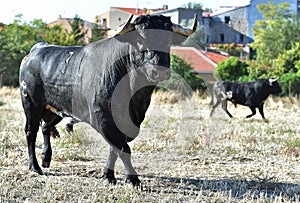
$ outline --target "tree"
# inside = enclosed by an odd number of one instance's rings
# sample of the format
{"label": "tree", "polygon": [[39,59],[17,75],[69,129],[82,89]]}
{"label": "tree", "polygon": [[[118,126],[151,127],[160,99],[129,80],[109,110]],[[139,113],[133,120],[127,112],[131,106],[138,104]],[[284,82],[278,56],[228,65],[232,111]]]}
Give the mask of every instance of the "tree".
{"label": "tree", "polygon": [[262,13],[264,20],[257,20],[253,29],[254,37],[254,41],[251,46],[254,48],[257,54],[256,57],[256,61],[261,64],[266,65],[271,67],[275,59],[282,53],[291,48],[292,44],[300,40],[300,28],[296,15],[291,11],[288,3],[282,3],[275,6],[271,1],[266,4],[258,4],[258,10]]}
{"label": "tree", "polygon": [[248,73],[247,69],[248,65],[247,63],[240,60],[236,57],[232,56],[226,60],[222,61],[218,64],[214,73],[215,78],[218,79],[230,81],[237,81],[242,77],[249,74]]}
{"label": "tree", "polygon": [[97,23],[95,24],[94,25],[92,31],[92,38],[89,38],[89,42],[92,42],[100,40],[104,38],[105,33],[102,28],[101,29]]}
{"label": "tree", "polygon": [[18,83],[18,78],[19,66],[23,57],[27,54],[30,49],[35,42],[41,39],[37,34],[36,30],[32,29],[28,24],[20,24],[21,22],[22,15],[17,15],[13,23],[9,25],[5,25],[3,29],[0,32],[0,56],[1,60],[0,69],[0,76],[2,79],[2,85],[8,85],[17,86],[19,82]]}
{"label": "tree", "polygon": [[5,85],[14,86],[18,86],[19,82],[18,79],[19,67],[22,60],[26,54],[28,54],[32,46],[36,43],[40,41],[45,41],[51,44],[62,45],[79,45],[83,43],[80,39],[79,43],[75,38],[79,36],[76,32],[72,33],[68,33],[66,29],[59,25],[52,27],[50,27],[44,22],[40,19],[36,19],[29,23],[22,23],[22,15],[20,14],[15,16],[14,22],[8,25],[4,25],[3,29],[0,32],[0,56],[1,60],[0,69],[0,86]]}
{"label": "tree", "polygon": [[74,18],[73,17],[73,21],[69,21],[70,26],[71,24],[72,31],[71,29],[70,34],[75,36],[75,41],[77,45],[83,45],[84,43],[84,37],[87,32],[88,31],[84,31],[84,21],[76,14]]}
{"label": "tree", "polygon": [[76,36],[72,34],[68,33],[68,31],[61,25],[59,24],[52,27],[47,26],[45,28],[47,35],[43,36],[43,40],[49,43],[49,44],[53,44],[62,46],[79,45],[83,42],[79,41],[76,41]]}
{"label": "tree", "polygon": [[164,87],[167,89],[175,90],[181,86],[182,80],[188,84],[191,88],[192,90],[196,90],[197,89],[203,91],[206,89],[206,85],[202,78],[197,74],[193,74],[192,71],[193,69],[190,64],[189,64],[183,59],[177,56],[172,54],[171,57],[171,65],[170,63],[171,73],[172,77],[168,80],[160,83],[160,86]]}
{"label": "tree", "polygon": [[212,10],[211,8],[207,8],[203,9],[203,5],[200,3],[190,2],[182,6],[183,8],[192,9],[200,10],[206,12],[210,12],[211,14]]}
{"label": "tree", "polygon": [[283,53],[279,54],[279,55],[275,62],[276,62],[276,66],[278,67],[279,74],[291,72],[295,72],[295,73],[299,72],[300,73],[300,51],[300,42],[297,42],[293,44],[292,45],[291,49],[290,49]]}
{"label": "tree", "polygon": [[183,5],[184,8],[191,9],[201,10],[202,12],[203,8],[203,5],[201,3],[189,2],[187,4]]}

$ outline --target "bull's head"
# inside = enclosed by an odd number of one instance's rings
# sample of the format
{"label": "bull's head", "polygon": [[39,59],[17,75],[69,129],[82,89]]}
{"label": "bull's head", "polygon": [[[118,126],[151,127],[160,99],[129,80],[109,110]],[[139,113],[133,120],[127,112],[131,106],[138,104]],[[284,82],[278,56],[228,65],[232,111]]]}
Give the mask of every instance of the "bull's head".
{"label": "bull's head", "polygon": [[142,15],[135,19],[133,23],[131,22],[133,14],[124,25],[119,30],[117,37],[123,39],[122,41],[129,41],[134,49],[130,50],[131,56],[131,61],[138,70],[144,74],[149,82],[156,83],[170,78],[170,46],[173,44],[178,44],[184,41],[185,39],[196,31],[198,21],[197,19],[197,15],[195,15],[193,25],[189,28],[184,28],[171,22],[170,17],[166,17],[161,15]]}
{"label": "bull's head", "polygon": [[280,91],[282,91],[280,85],[279,87],[278,81],[277,83],[278,78],[272,78],[268,80],[269,83],[269,87],[270,93],[274,94],[278,94],[282,92]]}

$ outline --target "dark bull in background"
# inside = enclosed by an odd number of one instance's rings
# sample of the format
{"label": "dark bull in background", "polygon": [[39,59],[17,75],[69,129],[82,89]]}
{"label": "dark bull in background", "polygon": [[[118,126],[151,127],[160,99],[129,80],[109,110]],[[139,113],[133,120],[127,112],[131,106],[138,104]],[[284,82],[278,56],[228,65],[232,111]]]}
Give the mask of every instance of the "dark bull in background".
{"label": "dark bull in background", "polygon": [[239,83],[233,82],[221,81],[217,81],[214,85],[212,89],[211,101],[210,106],[211,104],[211,110],[210,117],[214,112],[215,108],[221,103],[222,107],[229,117],[233,117],[232,116],[227,109],[227,101],[231,101],[235,105],[239,104],[247,106],[252,110],[252,114],[246,116],[246,118],[249,118],[256,114],[256,109],[257,107],[263,119],[265,119],[263,108],[264,103],[270,94],[277,94],[281,93],[281,88],[278,83],[276,79],[259,79],[258,81],[252,82]]}
{"label": "dark bull in background", "polygon": [[140,185],[140,181],[136,172],[131,163],[131,151],[127,142],[131,141],[138,135],[140,126],[150,103],[151,95],[158,82],[170,78],[170,45],[179,44],[196,31],[198,21],[196,14],[192,28],[184,28],[171,22],[170,17],[159,15],[141,15],[131,23],[132,16],[121,28],[116,36],[95,42],[82,47],[76,46],[65,47],[52,45],[42,42],[35,45],[21,63],[19,80],[22,103],[26,118],[25,131],[27,140],[29,156],[29,169],[38,173],[43,174],[36,157],[35,148],[36,137],[39,129],[40,121],[43,120],[42,132],[44,137],[44,146],[42,160],[42,167],[50,167],[52,152],[50,141],[50,135],[55,129],[55,125],[61,121],[62,117],[56,112],[62,112],[90,125],[105,137],[110,146],[109,157],[102,177],[115,184],[114,168],[117,157],[121,158],[126,170],[126,180],[134,185]]}

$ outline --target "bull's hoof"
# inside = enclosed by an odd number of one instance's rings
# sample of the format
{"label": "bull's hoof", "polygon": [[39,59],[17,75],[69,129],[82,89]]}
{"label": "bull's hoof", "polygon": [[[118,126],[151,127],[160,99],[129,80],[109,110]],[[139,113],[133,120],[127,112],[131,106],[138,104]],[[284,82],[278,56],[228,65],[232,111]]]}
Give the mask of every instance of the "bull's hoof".
{"label": "bull's hoof", "polygon": [[42,167],[47,168],[51,167],[50,166],[50,162],[42,161]]}
{"label": "bull's hoof", "polygon": [[116,185],[116,181],[117,182],[115,177],[109,177],[105,175],[103,175],[102,178],[107,181],[111,184]]}
{"label": "bull's hoof", "polygon": [[71,123],[67,123],[65,127],[66,131],[71,134],[72,132],[73,134],[73,124]]}
{"label": "bull's hoof", "polygon": [[104,173],[102,177],[103,179],[108,181],[110,184],[114,184],[115,185],[117,181],[116,180],[115,176],[114,175],[114,171],[110,169],[107,169],[107,167],[104,171]]}
{"label": "bull's hoof", "polygon": [[54,138],[60,138],[60,135],[58,131],[54,126],[50,131],[50,136],[52,136]]}
{"label": "bull's hoof", "polygon": [[44,172],[40,169],[36,169],[32,167],[31,166],[30,170],[40,175],[44,175]]}
{"label": "bull's hoof", "polygon": [[140,180],[139,179],[137,175],[126,175],[126,183],[130,183],[135,187],[142,189],[142,185]]}

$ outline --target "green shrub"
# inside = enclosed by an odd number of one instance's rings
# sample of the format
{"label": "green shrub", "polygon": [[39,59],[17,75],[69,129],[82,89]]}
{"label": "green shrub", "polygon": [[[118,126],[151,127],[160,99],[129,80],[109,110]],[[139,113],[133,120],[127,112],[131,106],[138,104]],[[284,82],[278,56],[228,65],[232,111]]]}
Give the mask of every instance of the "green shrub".
{"label": "green shrub", "polygon": [[282,88],[282,95],[286,96],[287,95],[291,95],[289,94],[296,95],[296,94],[299,95],[300,93],[300,76],[297,75],[297,73],[291,72],[287,73],[286,73],[280,76],[279,80],[281,88]]}
{"label": "green shrub", "polygon": [[174,90],[178,90],[179,88],[183,88],[187,85],[193,90],[199,90],[202,92],[206,90],[206,85],[204,81],[199,74],[195,74],[194,75],[192,66],[189,64],[183,59],[175,55],[171,55],[171,63],[170,67],[171,71],[171,78],[168,80],[160,83],[159,86],[164,88],[167,89]]}
{"label": "green shrub", "polygon": [[242,77],[249,74],[247,69],[248,65],[247,63],[240,60],[236,57],[232,56],[226,60],[222,61],[218,64],[214,73],[215,78],[218,79],[230,81],[238,81],[240,77]]}

